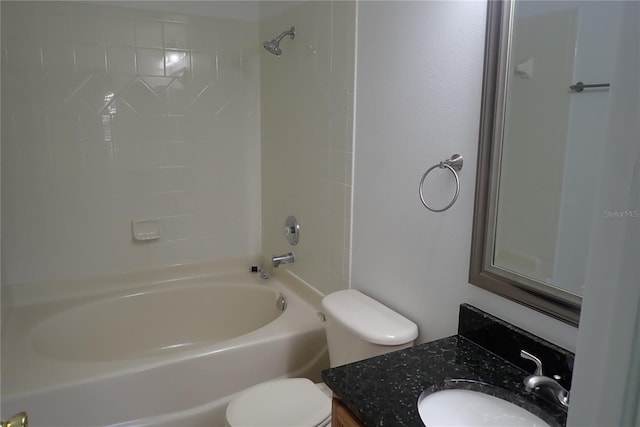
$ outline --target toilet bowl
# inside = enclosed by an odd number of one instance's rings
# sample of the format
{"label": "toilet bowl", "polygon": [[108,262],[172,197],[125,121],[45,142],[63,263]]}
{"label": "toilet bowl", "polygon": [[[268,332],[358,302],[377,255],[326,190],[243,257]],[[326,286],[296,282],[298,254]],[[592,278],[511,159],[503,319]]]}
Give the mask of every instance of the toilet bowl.
{"label": "toilet bowl", "polygon": [[225,421],[227,427],[243,426],[262,427],[324,427],[329,425],[331,412],[331,400],[322,390],[323,384],[316,384],[305,378],[289,378],[265,382],[246,389],[236,398],[231,401],[227,408]]}
{"label": "toilet bowl", "polygon": [[[329,351],[330,365],[334,367],[412,346],[418,333],[417,326],[411,321],[375,300],[353,289],[333,292],[322,300],[323,311],[326,319],[325,327]],[[330,426],[331,402],[330,393],[324,384],[316,384],[305,378],[289,378],[265,382],[246,389],[230,402],[227,408],[225,421],[227,427],[319,427]]]}

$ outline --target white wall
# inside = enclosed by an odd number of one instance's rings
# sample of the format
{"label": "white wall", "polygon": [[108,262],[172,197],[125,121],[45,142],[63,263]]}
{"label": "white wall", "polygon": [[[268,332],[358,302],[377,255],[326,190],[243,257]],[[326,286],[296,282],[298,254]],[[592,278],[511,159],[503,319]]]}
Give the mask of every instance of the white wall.
{"label": "white wall", "polygon": [[[258,24],[74,3],[2,2],[2,83],[3,87],[2,130],[2,244],[2,285],[121,272],[216,259],[258,256],[260,249],[259,41]],[[133,243],[131,236],[131,219],[161,218],[163,239],[149,243]]]}
{"label": "white wall", "polygon": [[[358,14],[358,35],[356,117],[352,273],[352,285],[406,315],[418,324],[420,331],[419,341],[423,342],[456,333],[459,303],[467,302],[570,349],[575,349],[576,329],[469,284],[468,277],[482,76],[486,6],[484,2],[388,2],[360,2]],[[432,213],[423,208],[418,199],[417,185],[423,170],[456,152],[464,155],[465,165],[461,172],[461,194],[455,205],[444,213]],[[440,203],[452,195],[452,178],[443,171],[427,183],[433,203]]]}
{"label": "white wall", "polygon": [[[356,8],[354,1],[309,1],[260,24],[261,40],[270,40],[295,25],[296,35],[293,41],[287,36],[281,41],[282,55],[277,57],[261,50],[262,154],[263,215],[263,254],[268,260],[274,255],[293,251],[296,256],[295,263],[281,266],[278,271],[289,269],[325,294],[348,287],[349,272],[353,139],[353,110]],[[301,226],[300,243],[290,247],[282,232],[287,215],[295,215]]]}
{"label": "white wall", "polygon": [[[640,273],[638,258],[640,246],[640,87],[637,80],[640,73],[640,3],[628,2],[623,5],[621,25],[616,28],[617,47],[614,52],[612,83],[610,94],[610,109],[606,118],[603,156],[596,162],[599,173],[594,189],[594,208],[590,226],[589,257],[581,322],[572,388],[572,399],[568,421],[570,426],[603,426],[638,425],[639,419],[623,419],[623,405],[628,398],[636,399],[627,403],[627,411],[637,413],[640,381],[637,375],[637,356],[640,346]],[[636,361],[631,357],[635,345]]]}

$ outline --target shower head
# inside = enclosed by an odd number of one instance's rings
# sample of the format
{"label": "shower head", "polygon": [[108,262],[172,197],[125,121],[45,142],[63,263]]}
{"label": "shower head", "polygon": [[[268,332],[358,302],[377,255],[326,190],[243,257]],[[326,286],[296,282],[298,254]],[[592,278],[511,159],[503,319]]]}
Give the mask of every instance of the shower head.
{"label": "shower head", "polygon": [[286,36],[290,36],[291,40],[295,38],[295,27],[291,27],[289,30],[285,31],[280,34],[275,38],[269,41],[265,41],[262,46],[269,52],[274,55],[279,57],[283,53],[279,46],[280,41]]}
{"label": "shower head", "polygon": [[279,46],[279,42],[278,42],[274,39],[270,41],[264,41],[263,46],[267,51],[276,56],[280,56],[282,52]]}

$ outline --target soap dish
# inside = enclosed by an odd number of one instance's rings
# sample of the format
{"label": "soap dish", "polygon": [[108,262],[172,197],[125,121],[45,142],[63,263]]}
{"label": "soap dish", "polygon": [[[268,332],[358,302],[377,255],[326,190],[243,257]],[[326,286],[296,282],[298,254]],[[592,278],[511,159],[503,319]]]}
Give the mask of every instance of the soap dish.
{"label": "soap dish", "polygon": [[132,220],[132,234],[133,240],[138,241],[151,241],[160,239],[161,235],[161,224],[160,219],[145,219],[141,220]]}

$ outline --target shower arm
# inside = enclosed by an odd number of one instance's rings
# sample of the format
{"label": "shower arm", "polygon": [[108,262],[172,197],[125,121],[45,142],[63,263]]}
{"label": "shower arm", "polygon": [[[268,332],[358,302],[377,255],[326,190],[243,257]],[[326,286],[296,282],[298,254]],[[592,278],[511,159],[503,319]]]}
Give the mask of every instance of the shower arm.
{"label": "shower arm", "polygon": [[279,43],[282,39],[283,38],[288,35],[293,39],[295,38],[295,27],[291,27],[291,29],[289,30],[284,31],[280,34],[274,39],[276,43]]}

